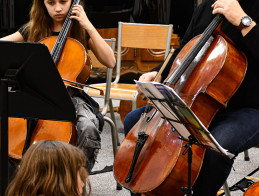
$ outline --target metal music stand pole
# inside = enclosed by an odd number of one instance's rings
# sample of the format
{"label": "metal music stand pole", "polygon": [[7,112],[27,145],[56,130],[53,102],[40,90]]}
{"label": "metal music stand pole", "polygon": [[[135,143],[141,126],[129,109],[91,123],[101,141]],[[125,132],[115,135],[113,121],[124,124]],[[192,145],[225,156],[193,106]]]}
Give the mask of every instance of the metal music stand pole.
{"label": "metal music stand pole", "polygon": [[184,196],[192,196],[193,194],[191,183],[191,168],[193,152],[192,151],[192,145],[196,143],[196,139],[191,135],[189,137],[189,142],[184,145],[185,149],[183,153],[181,154],[186,155],[184,154],[188,153],[188,176],[187,187],[181,187],[182,191],[184,192]]}

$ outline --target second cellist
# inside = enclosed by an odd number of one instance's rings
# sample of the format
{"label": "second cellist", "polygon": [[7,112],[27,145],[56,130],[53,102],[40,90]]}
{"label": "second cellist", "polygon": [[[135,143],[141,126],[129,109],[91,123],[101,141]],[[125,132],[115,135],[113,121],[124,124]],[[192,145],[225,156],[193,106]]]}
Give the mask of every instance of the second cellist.
{"label": "second cellist", "polygon": [[[259,124],[259,93],[254,89],[258,89],[259,82],[258,77],[259,69],[258,64],[259,44],[259,28],[257,24],[259,20],[259,14],[256,12],[259,7],[259,2],[255,0],[249,0],[237,2],[236,0],[219,0],[217,1],[206,1],[201,4],[195,12],[188,29],[181,42],[181,48],[176,50],[170,62],[162,75],[163,79],[168,76],[172,63],[185,44],[194,37],[202,33],[214,17],[214,14],[223,14],[226,19],[223,23],[222,27],[222,31],[234,42],[236,47],[245,53],[248,61],[248,70],[243,82],[228,104],[226,108],[222,108],[215,116],[209,127],[209,129],[220,145],[237,155],[239,153],[259,143],[259,134],[258,130]],[[207,150],[204,159],[203,165],[198,177],[193,187],[193,191],[194,195],[203,196],[215,196],[220,187],[222,186],[229,174],[234,160],[229,160],[211,151]],[[125,128],[125,132],[129,132],[138,120],[144,108],[132,112],[126,117],[124,122]],[[139,80],[144,81],[152,81],[159,67],[150,72],[141,76]],[[223,50],[218,50],[217,53],[218,54]],[[230,85],[229,82],[223,85]],[[152,179],[146,179],[147,182]],[[229,78],[231,83],[232,78]]]}

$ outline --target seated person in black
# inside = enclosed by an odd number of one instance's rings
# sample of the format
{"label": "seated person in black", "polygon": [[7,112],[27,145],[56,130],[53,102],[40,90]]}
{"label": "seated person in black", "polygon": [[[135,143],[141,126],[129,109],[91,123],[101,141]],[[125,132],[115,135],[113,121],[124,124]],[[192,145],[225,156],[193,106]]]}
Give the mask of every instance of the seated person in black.
{"label": "seated person in black", "polygon": [[[207,0],[202,3],[195,11],[189,26],[181,42],[181,47],[176,49],[174,53],[162,74],[162,78],[160,82],[164,81],[168,75],[172,64],[175,58],[182,48],[186,44],[194,37],[201,34],[214,18],[216,14],[222,14],[226,18],[223,23],[221,29],[235,44],[238,49],[245,53],[248,61],[248,66],[246,75],[240,87],[230,100],[226,108],[222,108],[216,115],[210,125],[209,130],[221,146],[235,155],[259,144],[259,90],[259,60],[258,56],[259,52],[259,28],[258,24],[259,20],[259,1],[255,0],[240,0],[239,2],[235,0]],[[216,196],[217,192],[225,182],[232,168],[233,161],[207,149],[205,155],[203,165],[199,175],[193,187],[193,195],[198,196]],[[127,134],[139,119],[145,108],[140,108],[126,115],[124,122],[125,135]],[[141,81],[153,81],[161,65],[151,71],[144,74],[138,79]]]}

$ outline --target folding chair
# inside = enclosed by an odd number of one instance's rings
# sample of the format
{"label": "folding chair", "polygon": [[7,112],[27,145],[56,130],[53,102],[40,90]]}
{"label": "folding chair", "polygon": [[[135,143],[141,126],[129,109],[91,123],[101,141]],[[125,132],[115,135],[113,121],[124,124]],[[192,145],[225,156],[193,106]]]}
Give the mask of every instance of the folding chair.
{"label": "folding chair", "polygon": [[[115,81],[114,79],[111,89],[111,98],[114,99],[125,100],[132,101],[132,110],[136,109],[136,106],[138,94],[135,84],[125,84],[119,83],[120,78],[121,62],[122,47],[134,48],[151,49],[165,49],[165,58],[168,53],[170,49],[171,40],[172,32],[172,25],[149,24],[135,23],[129,23],[119,22],[118,31],[117,55],[116,76]],[[118,94],[115,92],[121,92]]]}
{"label": "folding chair", "polygon": [[[127,48],[155,49],[160,49],[165,50],[165,58],[170,50],[171,39],[172,33],[172,25],[149,24],[135,23],[131,23],[119,22],[118,27],[117,55],[116,74],[115,80],[112,82],[110,90],[110,99],[115,100],[124,100],[132,102],[132,110],[136,109],[137,106],[138,94],[135,84],[124,84],[119,82],[120,78],[121,60],[122,51],[122,47]],[[98,88],[105,90],[105,84],[102,85],[98,84]],[[94,94],[92,89],[88,93]],[[95,94],[98,92],[96,90]]]}
{"label": "folding chair", "polygon": [[[104,120],[110,125],[111,129],[112,141],[114,157],[115,155],[117,150],[117,146],[119,145],[117,129],[117,127],[115,123],[115,118],[113,110],[112,103],[110,99],[110,91],[112,76],[112,68],[107,68],[107,72],[106,83],[104,83],[106,89],[104,95],[100,95],[100,91],[91,89],[86,87],[84,89],[85,92],[89,95],[93,97],[103,98],[103,105],[102,112],[101,112],[104,117]],[[88,52],[88,53],[91,59],[93,68],[94,67],[106,67],[100,63],[91,51]],[[113,51],[115,50],[115,46],[116,40],[115,38],[110,38],[112,39],[104,39],[111,47]],[[108,111],[109,105],[111,105],[110,110],[111,118],[107,117],[106,115]],[[89,86],[94,86],[98,88],[100,88],[99,87],[95,85],[91,85]],[[96,93],[91,93],[91,92],[95,92]],[[103,86],[103,84],[100,85]]]}

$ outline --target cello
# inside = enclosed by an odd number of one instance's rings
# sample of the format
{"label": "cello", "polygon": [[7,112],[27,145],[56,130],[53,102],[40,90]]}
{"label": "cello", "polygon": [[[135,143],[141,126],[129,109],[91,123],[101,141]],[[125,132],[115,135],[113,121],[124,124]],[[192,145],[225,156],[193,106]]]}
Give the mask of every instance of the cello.
{"label": "cello", "polygon": [[[71,5],[71,6],[61,30],[58,36],[51,36],[39,41],[46,45],[51,52],[51,55],[63,80],[66,85],[71,86],[77,88],[80,83],[84,84],[90,75],[91,68],[91,61],[89,56],[88,56],[84,47],[81,43],[74,39],[69,37],[68,36],[72,22],[70,18],[73,6],[80,3],[80,0],[74,0]],[[29,141],[29,145],[40,140],[58,140],[69,143],[74,144],[76,143],[76,133],[74,125],[72,122],[65,122],[46,120],[37,120],[37,123],[34,129],[33,133],[28,133],[27,126],[27,120],[18,118],[9,118],[9,131],[8,129],[9,137],[9,156],[15,160],[19,160],[22,158],[22,154],[25,148],[28,148],[25,145],[26,141]]]}
{"label": "cello", "polygon": [[[166,78],[165,83],[176,91],[179,96],[199,119],[203,124],[207,128],[218,110],[222,107],[226,107],[227,103],[239,87],[244,78],[247,66],[247,61],[245,55],[234,47],[234,43],[220,31],[220,25],[224,17],[221,15],[217,15],[201,35],[195,37],[186,44],[177,56],[173,63],[168,77]],[[140,193],[146,195],[157,195],[161,196],[168,195],[185,195],[181,188],[187,187],[188,173],[188,158],[184,152],[186,150],[185,145],[187,142],[181,139],[178,133],[162,116],[155,108],[147,113],[143,113],[140,119],[125,138],[117,152],[114,163],[114,175],[116,180],[124,187],[135,193]],[[193,185],[199,174],[202,164],[205,151],[204,147],[196,145],[192,146],[193,159],[191,171],[191,185]]]}
{"label": "cello", "polygon": [[245,192],[243,196],[254,196],[259,195],[259,182],[257,182],[255,183],[248,187],[248,188]]}

